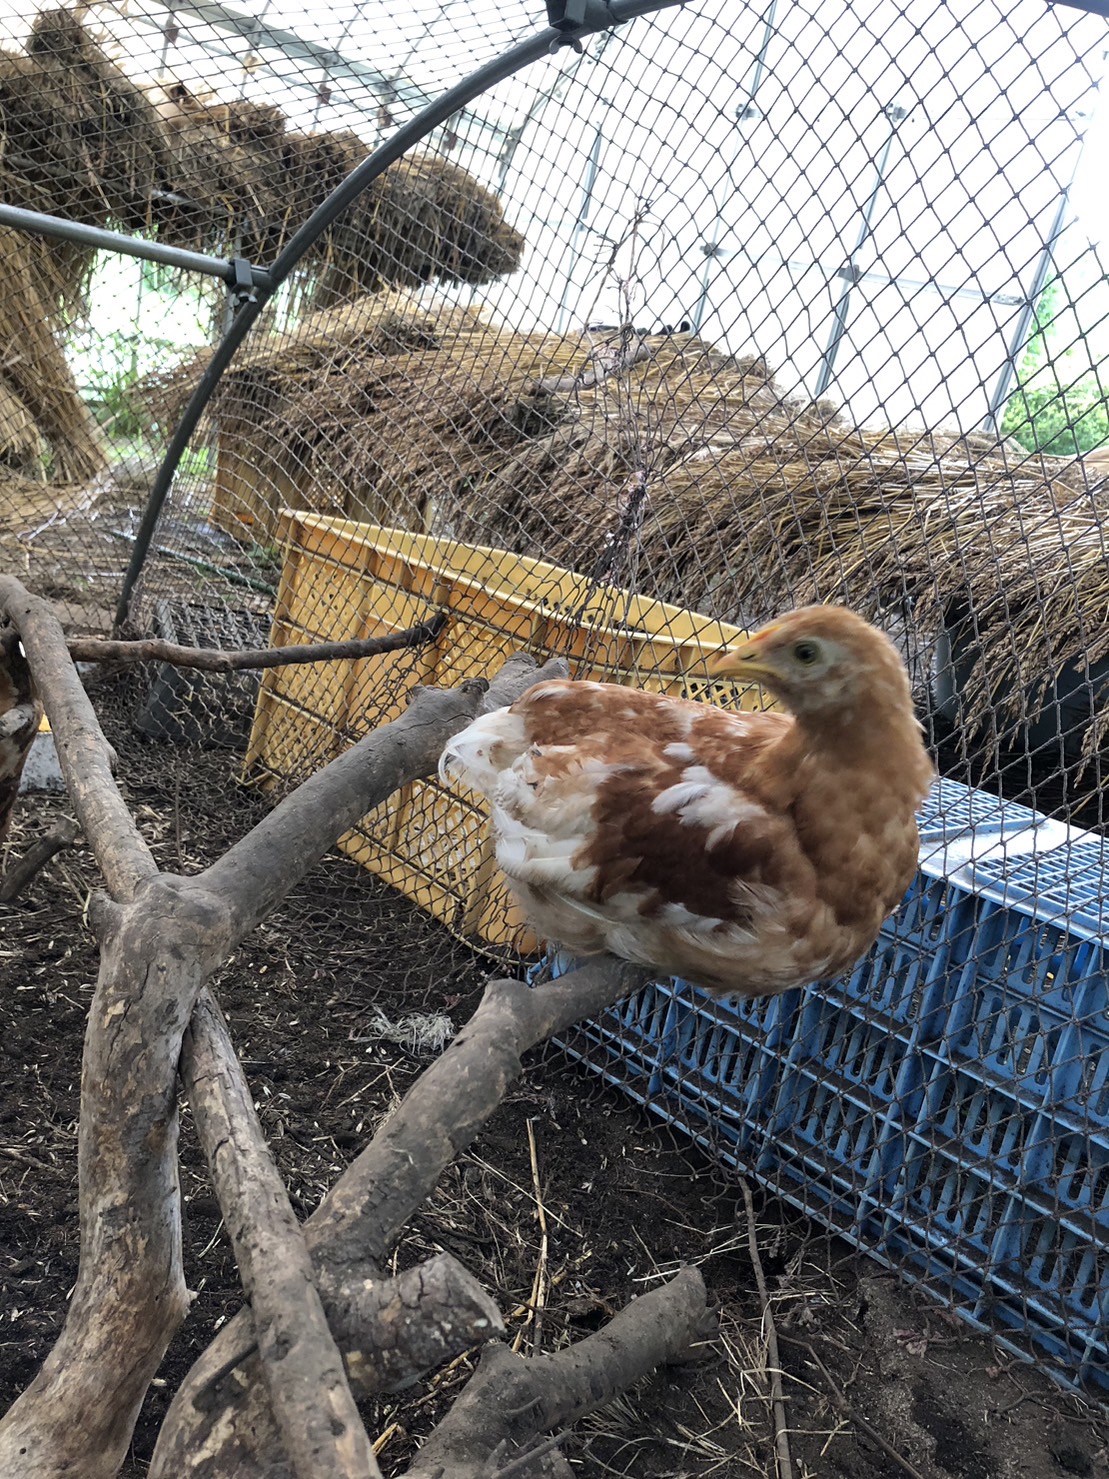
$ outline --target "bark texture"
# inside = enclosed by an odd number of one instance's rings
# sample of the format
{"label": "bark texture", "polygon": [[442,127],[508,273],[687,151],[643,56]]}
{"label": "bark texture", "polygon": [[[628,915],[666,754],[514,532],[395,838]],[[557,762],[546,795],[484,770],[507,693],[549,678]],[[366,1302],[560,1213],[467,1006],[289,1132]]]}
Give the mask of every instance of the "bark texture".
{"label": "bark texture", "polygon": [[[380,1472],[354,1398],[401,1388],[446,1359],[504,1334],[499,1311],[470,1275],[446,1254],[391,1279],[385,1261],[400,1230],[501,1101],[529,1047],[641,985],[650,973],[606,958],[534,990],[510,979],[491,982],[475,1015],[440,1060],[428,1069],[303,1228],[298,1224],[261,1132],[245,1077],[206,983],[239,942],[358,819],[402,785],[431,772],[447,739],[481,710],[510,702],[539,678],[564,675],[565,666],[512,658],[492,683],[473,681],[454,691],[415,690],[406,714],[371,734],[299,788],[211,867],[191,879],[161,874],[113,782],[112,758],[51,607],[0,576],[0,619],[12,627],[0,644],[0,801],[5,743],[38,717],[30,677],[43,695],[71,798],[108,886],[89,906],[103,955],[85,1038],[78,1145],[81,1264],[62,1332],[38,1376],[0,1422],[0,1475],[14,1479],[111,1479],[123,1462],[146,1390],[189,1303],[182,1270],[177,1148],[177,1075],[179,1063],[243,1279],[246,1303],[197,1363],[170,1407],[154,1459],[150,1479],[380,1479]],[[712,1330],[700,1275],[688,1270],[634,1303],[603,1331],[554,1356],[522,1361],[497,1343],[488,1347],[477,1374],[409,1472],[418,1479],[565,1479],[569,1468],[547,1435],[599,1405],[664,1361],[685,1358]]]}

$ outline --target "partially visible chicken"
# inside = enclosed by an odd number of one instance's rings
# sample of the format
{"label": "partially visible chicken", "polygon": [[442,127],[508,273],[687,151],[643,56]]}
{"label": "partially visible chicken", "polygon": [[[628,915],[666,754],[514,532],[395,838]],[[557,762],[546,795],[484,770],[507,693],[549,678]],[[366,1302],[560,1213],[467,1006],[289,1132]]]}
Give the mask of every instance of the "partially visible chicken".
{"label": "partially visible chicken", "polygon": [[439,764],[442,778],[458,777],[490,798],[497,859],[537,932],[575,953],[606,952],[694,981],[719,994],[764,995],[846,970],[868,948],[914,877],[919,842],[914,814],[933,778],[900,655],[883,635],[843,607],[813,606],[792,612],[709,662],[711,674],[762,683],[793,714],[735,713],[613,685],[559,680],[536,685],[510,707],[482,716],[450,741]]}
{"label": "partially visible chicken", "polygon": [[0,847],[6,840],[24,766],[34,741],[43,711],[34,688],[29,666],[13,628],[5,626],[0,629]]}

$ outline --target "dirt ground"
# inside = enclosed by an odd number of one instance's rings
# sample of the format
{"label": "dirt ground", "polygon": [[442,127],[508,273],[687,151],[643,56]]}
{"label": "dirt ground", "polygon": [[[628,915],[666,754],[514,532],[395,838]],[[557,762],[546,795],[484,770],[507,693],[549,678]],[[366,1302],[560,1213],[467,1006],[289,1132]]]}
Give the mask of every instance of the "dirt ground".
{"label": "dirt ground", "polygon": [[[495,1295],[523,1352],[554,1349],[597,1329],[611,1313],[685,1263],[699,1265],[721,1312],[721,1338],[699,1363],[660,1373],[568,1434],[564,1448],[581,1479],[612,1475],[665,1479],[776,1475],[764,1334],[742,1188],[649,1116],[548,1050],[535,1056],[479,1140],[451,1168],[396,1250],[402,1267],[443,1248],[460,1258]],[[1091,1479],[1109,1475],[1109,1423],[1104,1410],[1058,1389],[782,1203],[755,1190],[755,1234],[781,1350],[782,1384],[793,1479]],[[487,967],[400,898],[345,860],[330,856],[241,949],[216,984],[295,1207],[306,1215],[423,1067],[430,1050],[417,1047],[413,1013],[462,1023],[476,1004]],[[0,905],[0,1411],[30,1381],[58,1331],[77,1268],[76,1125],[82,1033],[98,962],[84,912],[99,876],[84,846],[59,857],[14,904]],[[139,696],[134,678],[97,683],[94,696],[120,760],[120,783],[163,867],[180,872],[202,867],[259,818],[267,803],[233,779],[233,756],[141,739],[129,724]],[[186,1112],[182,1145],[186,1273],[197,1298],[148,1397],[125,1472],[143,1475],[161,1418],[183,1373],[239,1302],[238,1277]],[[398,1473],[473,1366],[467,1359],[365,1412],[386,1474]],[[11,844],[16,856],[65,809],[61,798],[23,806]],[[540,1201],[550,1234],[545,1262],[541,1259]]]}

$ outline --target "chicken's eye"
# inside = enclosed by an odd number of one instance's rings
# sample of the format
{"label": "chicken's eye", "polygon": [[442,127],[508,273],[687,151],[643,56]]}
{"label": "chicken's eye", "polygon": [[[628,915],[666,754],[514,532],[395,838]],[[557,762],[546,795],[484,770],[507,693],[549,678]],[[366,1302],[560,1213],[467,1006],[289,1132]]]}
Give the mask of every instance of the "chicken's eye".
{"label": "chicken's eye", "polygon": [[803,641],[793,644],[792,655],[796,661],[805,666],[812,666],[819,660],[821,653],[817,643],[809,641]]}

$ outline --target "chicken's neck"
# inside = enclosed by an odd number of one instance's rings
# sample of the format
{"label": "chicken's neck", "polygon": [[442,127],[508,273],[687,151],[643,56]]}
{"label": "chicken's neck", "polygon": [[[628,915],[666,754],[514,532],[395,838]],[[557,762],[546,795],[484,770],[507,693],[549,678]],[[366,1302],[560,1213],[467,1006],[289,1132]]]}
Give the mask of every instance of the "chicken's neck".
{"label": "chicken's neck", "polygon": [[789,729],[763,752],[764,775],[773,782],[779,805],[792,806],[804,794],[815,772],[844,789],[846,801],[880,789],[889,800],[899,799],[915,808],[930,787],[935,770],[924,746],[920,724],[907,706],[892,711],[860,704],[852,711],[841,710],[797,716]]}

